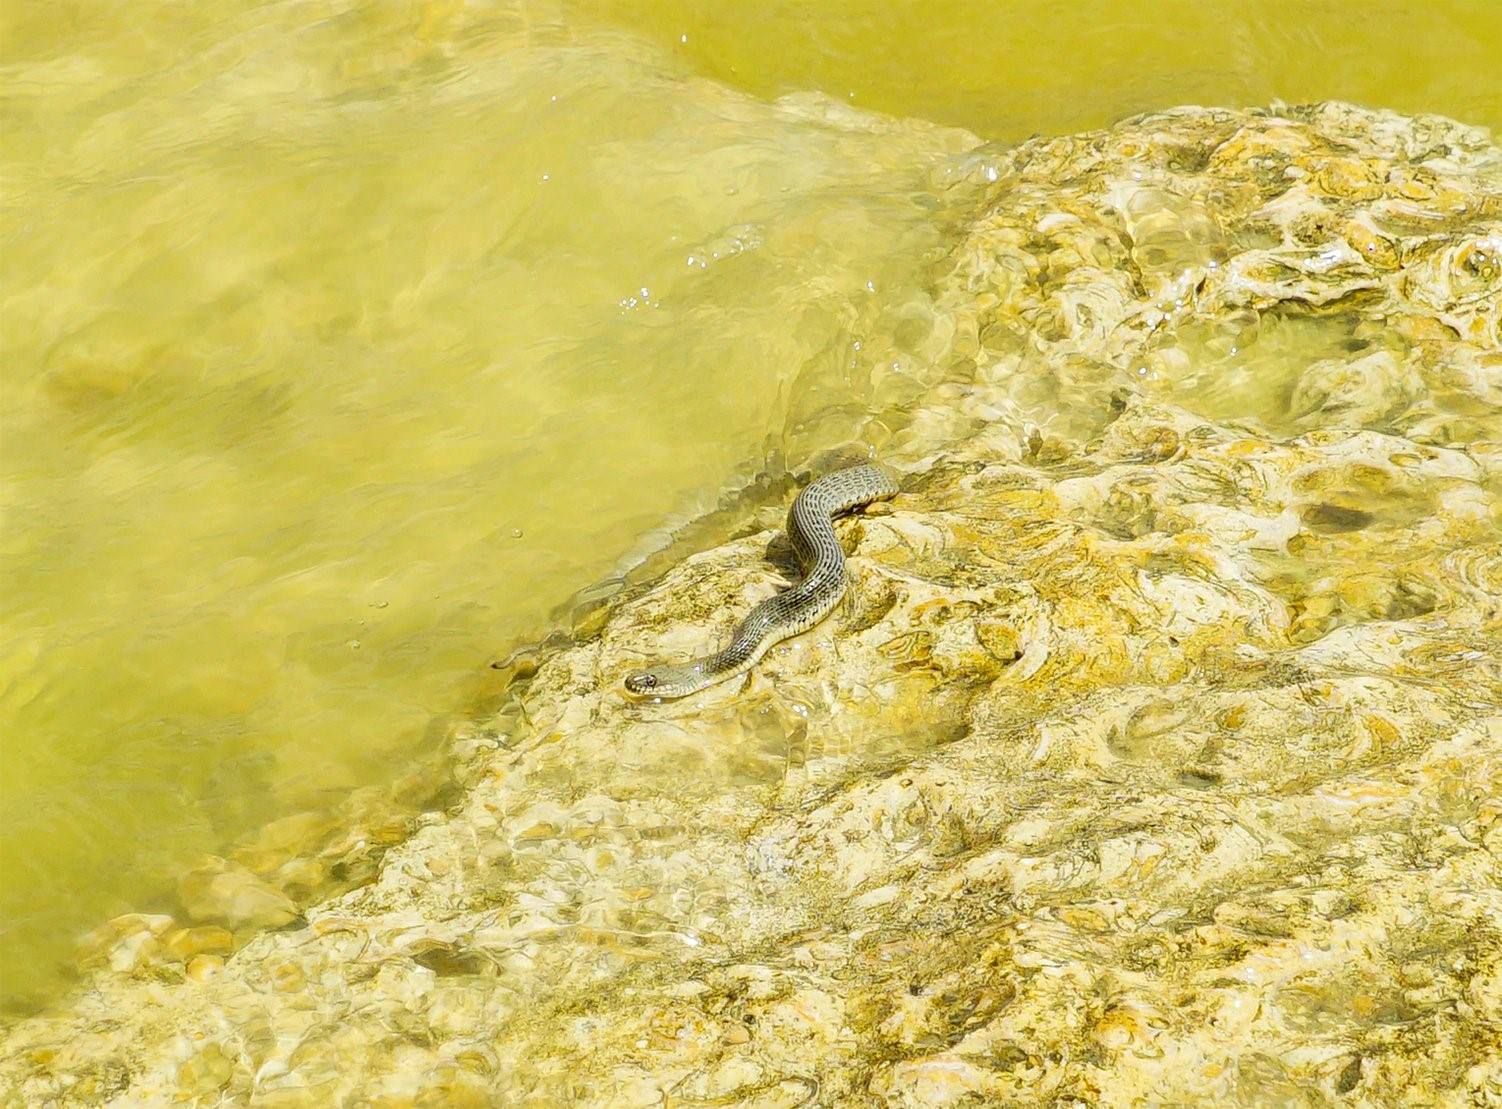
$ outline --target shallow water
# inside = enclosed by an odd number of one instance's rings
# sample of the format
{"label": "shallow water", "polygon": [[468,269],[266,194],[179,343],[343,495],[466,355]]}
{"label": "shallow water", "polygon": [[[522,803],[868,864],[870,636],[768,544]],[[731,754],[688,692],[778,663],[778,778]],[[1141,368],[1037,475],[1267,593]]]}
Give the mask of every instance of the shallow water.
{"label": "shallow water", "polygon": [[[1194,6],[1148,24],[1130,3],[977,12],[960,5],[769,7],[726,14],[721,5],[511,4],[481,10],[442,2],[361,10],[341,3],[175,6],[9,5],[4,12],[6,206],[0,230],[5,584],[0,649],[6,746],[0,789],[0,977],[11,1004],[55,991],[75,935],[105,915],[150,904],[175,870],[285,812],[334,804],[355,786],[385,781],[490,689],[489,659],[550,626],[556,605],[662,544],[665,529],[714,505],[723,492],[852,437],[881,442],[870,415],[892,422],[926,348],[923,269],[941,239],[927,168],[975,140],[1067,131],[1163,104],[1342,97],[1502,126],[1502,92],[1484,78],[1502,35],[1489,3],[1393,6],[1381,23],[1357,18],[1368,5]],[[1290,331],[1260,338],[1257,373],[1219,376],[1214,415],[1284,413],[1289,367],[1344,336]],[[877,126],[776,94],[808,89],[920,123]],[[879,352],[855,346],[867,328],[891,338]]]}

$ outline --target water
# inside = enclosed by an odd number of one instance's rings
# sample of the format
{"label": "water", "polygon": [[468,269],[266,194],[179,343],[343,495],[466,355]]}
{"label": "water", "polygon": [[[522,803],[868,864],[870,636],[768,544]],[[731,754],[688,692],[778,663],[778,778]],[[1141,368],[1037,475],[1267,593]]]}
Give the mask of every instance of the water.
{"label": "water", "polygon": [[[555,606],[659,544],[663,527],[713,507],[721,493],[857,434],[876,442],[927,348],[924,268],[945,234],[926,170],[976,140],[1069,130],[1167,103],[1344,97],[1502,125],[1502,93],[1481,77],[1502,46],[1491,4],[1388,5],[1380,22],[1358,17],[1369,5],[1197,5],[1147,20],[1136,5],[889,5],[757,6],[509,3],[481,9],[437,2],[363,9],[344,4],[8,5],[0,15],[6,88],[0,325],[5,570],[0,635],[5,757],[0,796],[0,977],[8,1004],[33,1005],[59,988],[74,936],[105,915],[151,903],[179,869],[291,811],[334,807],[356,787],[390,781],[499,681],[486,662],[549,626]],[[1258,372],[1224,404],[1279,413],[1283,374]],[[1258,355],[1283,364],[1342,336],[1296,332],[1262,338]],[[913,122],[877,126],[780,93],[809,89]],[[875,332],[895,338],[878,350],[855,345]]]}

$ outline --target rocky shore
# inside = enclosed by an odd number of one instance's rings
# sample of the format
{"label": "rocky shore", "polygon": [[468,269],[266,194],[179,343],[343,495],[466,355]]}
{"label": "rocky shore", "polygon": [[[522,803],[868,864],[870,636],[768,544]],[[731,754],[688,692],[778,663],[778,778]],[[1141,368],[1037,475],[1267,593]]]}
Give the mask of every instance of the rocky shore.
{"label": "rocky shore", "polygon": [[[451,736],[456,795],[419,818],[281,828],[290,847],[209,863],[182,881],[179,912],[117,918],[95,933],[87,982],[55,1008],[0,1033],[0,1088],[9,1104],[494,1105],[1502,1105],[1502,155],[1485,133],[1452,122],[1329,105],[1252,111],[1178,109],[1081,135],[969,151],[933,178],[937,204],[969,213],[933,273],[926,317],[909,322],[930,356],[906,425],[875,445],[905,475],[902,495],[840,525],[853,579],[849,603],[815,630],[775,649],[750,676],[677,703],[631,704],[619,681],[645,660],[695,654],[783,581],[775,504],[745,534],[613,599],[571,637],[519,666],[498,710]],[[352,857],[361,885],[327,898],[328,872]]]}

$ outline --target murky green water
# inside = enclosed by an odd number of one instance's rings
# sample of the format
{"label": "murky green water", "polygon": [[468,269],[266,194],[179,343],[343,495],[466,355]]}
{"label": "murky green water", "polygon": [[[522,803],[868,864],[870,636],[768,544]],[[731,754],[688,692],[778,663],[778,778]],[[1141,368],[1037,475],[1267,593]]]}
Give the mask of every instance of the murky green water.
{"label": "murky green water", "polygon": [[[537,632],[577,589],[622,571],[726,490],[840,441],[866,416],[902,402],[879,368],[916,357],[924,338],[852,360],[850,334],[876,313],[900,320],[938,240],[925,171],[970,138],[929,124],[846,125],[775,95],[814,88],[862,107],[1003,139],[1075,129],[1162,104],[1342,97],[1502,126],[1502,89],[1486,78],[1502,37],[1492,4],[1387,5],[1379,23],[1364,4],[1154,7],[1135,5],[757,5],[501,4],[430,4],[6,5],[3,19],[5,210],[0,224],[4,554],[0,661],[5,748],[0,790],[0,977],[12,1003],[55,990],[74,936],[104,915],[149,903],[173,871],[282,813],[336,803],[352,786],[385,781],[488,689],[490,658]],[[1328,335],[1267,336],[1258,355],[1292,364]],[[1279,373],[1260,373],[1220,403],[1256,410]]]}

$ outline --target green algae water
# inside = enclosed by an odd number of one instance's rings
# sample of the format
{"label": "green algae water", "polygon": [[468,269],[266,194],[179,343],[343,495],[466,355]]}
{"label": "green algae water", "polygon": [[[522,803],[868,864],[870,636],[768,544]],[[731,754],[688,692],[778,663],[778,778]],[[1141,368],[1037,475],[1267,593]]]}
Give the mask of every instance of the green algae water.
{"label": "green algae water", "polygon": [[[1487,75],[1502,50],[1502,24],[1490,2],[1386,6],[1379,22],[1366,4],[1169,5],[1001,5],[457,4],[7,5],[2,13],[4,206],[0,221],[0,492],[4,508],[0,640],[0,981],[11,1008],[45,1002],[65,979],[75,938],[105,917],[161,899],[178,873],[291,813],[334,811],[356,789],[384,788],[495,682],[487,664],[517,641],[546,633],[578,589],[619,576],[727,492],[842,441],[867,417],[901,405],[878,370],[922,357],[918,318],[882,356],[849,357],[852,328],[875,313],[900,322],[938,240],[926,174],[976,141],[1076,130],[1157,106],[1339,98],[1502,126],[1502,92]],[[1261,346],[1281,366],[1317,358],[1341,337],[1296,323]],[[1274,412],[1290,374],[1269,371],[1220,404]],[[885,126],[841,119],[841,103],[889,115]]]}

